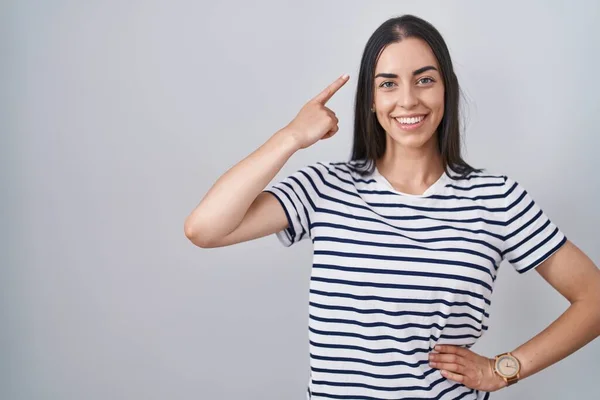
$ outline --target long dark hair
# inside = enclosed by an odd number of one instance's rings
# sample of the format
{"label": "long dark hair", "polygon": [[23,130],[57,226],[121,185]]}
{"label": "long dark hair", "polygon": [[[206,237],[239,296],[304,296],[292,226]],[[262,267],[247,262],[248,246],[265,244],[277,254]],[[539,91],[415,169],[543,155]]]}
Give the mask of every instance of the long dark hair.
{"label": "long dark hair", "polygon": [[461,156],[461,142],[459,122],[459,99],[460,89],[447,46],[438,30],[425,20],[412,15],[405,15],[400,17],[389,19],[379,26],[369,39],[365,47],[361,61],[356,93],[355,112],[354,139],[351,160],[365,162],[356,169],[363,175],[374,172],[376,161],[384,155],[386,148],[386,132],[379,123],[375,114],[371,111],[374,95],[373,91],[375,67],[381,53],[387,45],[399,42],[405,38],[414,37],[424,40],[431,48],[439,64],[445,89],[444,100],[444,114],[437,130],[439,151],[442,157],[444,169],[448,174],[448,167],[460,175],[481,171],[470,166]]}

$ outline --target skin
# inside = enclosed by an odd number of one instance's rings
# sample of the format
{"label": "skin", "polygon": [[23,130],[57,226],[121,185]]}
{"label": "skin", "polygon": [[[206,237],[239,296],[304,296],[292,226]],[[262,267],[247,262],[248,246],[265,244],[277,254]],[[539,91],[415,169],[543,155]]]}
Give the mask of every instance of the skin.
{"label": "skin", "polygon": [[[439,69],[439,65],[429,46],[422,40],[415,38],[407,38],[398,43],[389,44],[383,51],[376,65],[374,87],[374,108],[379,122],[386,131],[386,153],[377,163],[378,170],[397,190],[412,194],[421,194],[443,174],[443,165],[437,146],[437,136],[435,132],[444,114],[444,88]],[[521,362],[520,380],[530,376],[570,355],[600,335],[600,271],[589,258],[571,242],[567,241],[560,249],[535,269],[553,288],[570,302],[569,308],[547,328],[527,342],[510,352]],[[443,376],[473,389],[491,392],[506,386],[506,382],[493,369],[494,359],[482,356],[461,346],[444,345],[436,347],[430,355],[430,366],[440,369]],[[425,122],[418,130],[404,131],[396,124],[394,116],[428,114]],[[436,68],[423,71],[424,67]]]}

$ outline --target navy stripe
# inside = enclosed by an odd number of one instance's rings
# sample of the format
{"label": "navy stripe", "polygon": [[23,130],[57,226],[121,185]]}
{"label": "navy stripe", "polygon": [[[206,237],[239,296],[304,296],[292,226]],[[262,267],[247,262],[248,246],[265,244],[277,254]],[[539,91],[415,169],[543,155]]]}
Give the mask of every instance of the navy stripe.
{"label": "navy stripe", "polygon": [[490,269],[479,265],[467,262],[461,261],[427,258],[383,255],[373,254],[348,253],[337,251],[315,250],[313,255],[322,255],[337,256],[345,258],[370,259],[371,260],[380,260],[399,261],[417,263],[424,263],[440,265],[447,265],[458,266],[477,270],[489,275],[493,280],[494,276]]}
{"label": "navy stripe", "polygon": [[[454,400],[459,400],[470,394],[472,394],[476,391],[474,389],[470,389],[459,396],[454,398]],[[467,388],[466,386],[465,389]],[[487,399],[487,396],[486,397]]]}
{"label": "navy stripe", "polygon": [[469,291],[443,287],[431,286],[413,285],[401,284],[381,283],[360,281],[360,282],[312,276],[311,281],[355,286],[364,287],[372,287],[409,290],[435,291],[439,291],[457,294],[463,294],[484,301],[486,304],[491,305],[491,300],[487,299],[481,294]]}
{"label": "navy stripe", "polygon": [[[390,224],[385,222],[380,219],[373,218],[344,213],[339,211],[323,208],[319,208],[316,210],[322,213],[335,215],[357,220],[372,222],[392,227],[399,230],[414,232],[424,232],[446,230],[453,230],[461,232],[467,232],[475,234],[485,234],[498,239],[502,240],[504,236],[481,229],[475,230],[448,225],[442,225],[426,227],[412,228],[403,226],[401,227]],[[421,215],[403,216],[386,216],[388,215],[376,214],[384,218],[395,221],[406,221],[419,220],[436,221],[460,223],[473,223],[482,222],[481,218],[468,220],[461,220],[434,218]],[[505,223],[500,221],[496,221],[495,225],[504,225]]]}
{"label": "navy stripe", "polygon": [[477,178],[492,179],[501,179],[505,180],[506,178],[505,176],[491,175],[470,175],[466,177],[458,176],[456,175],[451,177],[454,180],[469,180]]}
{"label": "navy stripe", "polygon": [[[386,390],[385,386],[383,388],[375,386],[358,383],[344,382],[314,381],[314,385],[341,386],[347,386],[369,388],[376,390]],[[428,386],[404,386],[393,389],[396,391],[430,391],[441,383],[447,381],[446,378],[442,377]],[[380,398],[365,396],[354,396],[336,395],[319,392],[313,392],[314,395],[331,398],[342,399],[381,400]],[[442,391],[435,397],[430,399],[439,399],[447,393],[463,385],[457,383],[452,386]],[[403,397],[402,400],[419,400],[424,397],[410,398]]]}
{"label": "navy stripe", "polygon": [[369,161],[368,161],[364,163],[342,162],[334,162],[330,164],[339,170],[350,174],[353,173],[360,175],[360,171],[362,171]]}
{"label": "navy stripe", "polygon": [[372,300],[393,303],[418,304],[442,304],[455,307],[460,306],[468,307],[481,314],[485,315],[484,310],[467,302],[452,302],[441,299],[422,299],[400,298],[394,298],[369,295],[355,295],[337,292],[328,292],[312,289],[308,293],[329,297],[333,297],[348,298],[356,300]]}
{"label": "navy stripe", "polygon": [[469,324],[449,324],[442,326],[436,323],[428,324],[409,323],[397,325],[381,322],[373,322],[369,323],[352,320],[336,318],[327,318],[319,317],[309,314],[309,319],[321,322],[326,322],[344,324],[361,326],[362,327],[383,327],[400,330],[408,328],[429,329],[434,329],[442,330],[446,328],[453,329],[466,328],[474,330],[478,333],[482,333],[482,329],[479,329]]}
{"label": "navy stripe", "polygon": [[505,185],[505,182],[502,182],[498,183],[494,183],[480,184],[467,187],[463,187],[450,184],[445,185],[445,187],[452,188],[458,190],[467,191],[480,188],[493,187],[501,187]]}
{"label": "navy stripe", "polygon": [[[502,194],[486,195],[481,195],[472,197],[468,197],[452,195],[434,195],[427,197],[431,199],[448,200],[467,200],[478,201],[482,200],[505,199],[517,188],[518,184],[514,183],[510,189],[506,193]],[[493,210],[497,210],[500,211],[501,209],[494,208]]]}
{"label": "navy stripe", "polygon": [[467,242],[479,244],[488,248],[496,252],[501,257],[501,250],[489,243],[482,240],[474,239],[463,237],[450,237],[432,238],[424,239],[411,237],[403,234],[386,231],[374,230],[353,227],[340,224],[321,222],[315,222],[312,228],[320,227],[324,227],[347,230],[356,232],[367,233],[377,235],[395,236],[395,237],[399,236],[413,241],[422,243],[443,242],[447,241],[452,242],[456,241],[461,242]]}
{"label": "navy stripe", "polygon": [[458,339],[469,339],[467,338],[478,339],[480,336],[481,338],[482,333],[481,333],[478,335],[467,334],[461,335],[457,335],[443,334],[438,338],[441,339],[453,339],[451,340]]}
{"label": "navy stripe", "polygon": [[474,250],[454,247],[449,249],[449,247],[433,249],[427,247],[414,245],[394,243],[384,243],[349,239],[327,236],[320,236],[315,238],[315,242],[335,242],[378,247],[386,247],[400,249],[400,248],[407,249],[415,249],[430,252],[440,252],[461,253],[474,255],[482,258],[490,262],[490,266],[496,269],[498,268],[497,261],[485,254]]}
{"label": "navy stripe", "polygon": [[310,353],[310,358],[323,361],[346,362],[351,362],[368,365],[380,367],[384,367],[405,366],[413,368],[417,368],[423,365],[428,365],[429,361],[426,359],[413,363],[402,361],[379,362],[369,361],[362,358],[340,357],[329,357],[317,355]]}
{"label": "navy stripe", "polygon": [[379,349],[371,349],[359,346],[354,345],[332,344],[324,344],[310,340],[312,341],[309,341],[310,345],[320,348],[338,349],[347,350],[353,350],[360,351],[373,354],[377,354],[398,353],[407,356],[413,355],[419,353],[427,353],[431,352],[431,348],[422,348],[414,347],[410,350],[402,350],[395,347],[391,348]]}
{"label": "navy stripe", "polygon": [[406,343],[416,341],[436,341],[440,338],[434,335],[424,336],[413,335],[411,336],[400,338],[394,336],[388,335],[382,335],[372,336],[364,335],[352,332],[345,332],[329,330],[330,331],[324,331],[309,327],[309,331],[315,334],[326,336],[346,337],[362,339],[362,340],[371,341],[388,340],[399,343]]}
{"label": "navy stripe", "polygon": [[[334,310],[355,312],[361,314],[381,314],[398,317],[403,316],[417,316],[426,317],[439,316],[444,318],[444,319],[464,317],[469,318],[478,323],[482,323],[482,319],[481,321],[471,314],[465,313],[450,313],[446,314],[440,311],[426,312],[407,310],[409,311],[391,311],[379,309],[360,309],[352,307],[323,304],[315,302],[309,302],[309,305],[318,308]],[[483,329],[486,330],[487,326]]]}
{"label": "navy stripe", "polygon": [[313,268],[333,269],[343,271],[357,272],[381,274],[428,277],[439,278],[443,278],[475,283],[487,288],[491,293],[492,289],[490,285],[483,281],[473,278],[459,275],[418,271],[396,270],[391,270],[374,268],[347,267],[338,265],[314,263]]}
{"label": "navy stripe", "polygon": [[[393,208],[403,208],[420,211],[435,212],[457,212],[481,210],[491,213],[505,213],[509,211],[523,199],[527,194],[522,192],[521,196],[507,207],[495,207],[493,208],[481,206],[446,207],[421,207],[398,203],[376,203],[364,202],[372,207]],[[487,219],[479,218],[482,222],[490,222],[494,225],[498,225],[500,226],[507,225],[507,223],[502,221],[492,221]],[[506,198],[513,191],[516,186],[514,186],[504,195],[496,196],[493,198]],[[448,220],[456,222],[471,221],[469,220]],[[474,198],[462,198],[469,200],[474,200]],[[457,197],[455,196],[444,196],[447,197]],[[443,219],[438,220],[441,221],[447,221]],[[438,219],[432,218],[437,221]]]}
{"label": "navy stripe", "polygon": [[[343,375],[357,375],[380,379],[398,379],[409,378],[421,380],[425,379],[430,375],[436,372],[436,370],[428,367],[428,371],[420,375],[412,374],[408,373],[388,375],[377,374],[355,370],[348,370],[326,369],[312,367],[310,371],[321,373],[327,373]],[[372,387],[373,389],[380,390],[394,391],[398,390],[397,388],[379,387]],[[319,380],[313,383],[318,384]]]}

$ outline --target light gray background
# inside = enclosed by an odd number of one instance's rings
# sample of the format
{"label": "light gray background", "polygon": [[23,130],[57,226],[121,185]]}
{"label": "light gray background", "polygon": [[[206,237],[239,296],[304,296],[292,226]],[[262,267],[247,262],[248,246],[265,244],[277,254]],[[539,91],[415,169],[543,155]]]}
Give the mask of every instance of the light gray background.
{"label": "light gray background", "polygon": [[[600,260],[597,229],[600,223],[598,161],[600,113],[598,1],[504,1],[495,3],[468,1],[260,1],[14,1],[0,5],[0,110],[2,187],[0,273],[0,399],[303,399],[308,375],[307,304],[311,254],[310,240],[286,250],[273,236],[227,248],[206,250],[194,247],[183,235],[183,221],[220,174],[254,150],[294,117],[303,104],[345,71],[352,77],[329,104],[340,118],[339,134],[293,156],[276,179],[316,160],[345,160],[350,153],[356,80],[362,51],[370,34],[387,18],[411,12],[432,22],[445,36],[467,99],[467,158],[473,165],[513,177],[524,185],[558,226],[598,264]],[[491,328],[474,349],[487,357],[516,347],[543,329],[567,308],[567,302],[533,271],[522,276],[504,264],[493,297]],[[590,399],[598,395],[600,344],[598,340],[562,362],[492,397],[496,399]]]}

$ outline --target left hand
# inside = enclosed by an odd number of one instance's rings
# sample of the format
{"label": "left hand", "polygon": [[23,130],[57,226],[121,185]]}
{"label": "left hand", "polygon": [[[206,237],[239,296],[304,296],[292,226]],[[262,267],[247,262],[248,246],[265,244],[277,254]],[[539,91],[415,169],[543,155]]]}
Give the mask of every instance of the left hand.
{"label": "left hand", "polygon": [[437,352],[430,353],[430,366],[437,369],[441,370],[442,375],[446,378],[460,383],[470,388],[487,392],[492,392],[497,390],[506,386],[506,382],[498,375],[494,371],[493,366],[494,360],[479,355],[466,348],[452,345],[438,345],[433,349]]}

